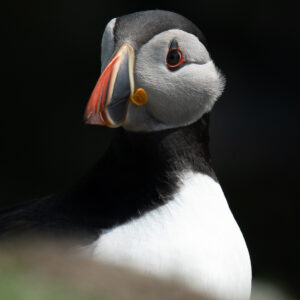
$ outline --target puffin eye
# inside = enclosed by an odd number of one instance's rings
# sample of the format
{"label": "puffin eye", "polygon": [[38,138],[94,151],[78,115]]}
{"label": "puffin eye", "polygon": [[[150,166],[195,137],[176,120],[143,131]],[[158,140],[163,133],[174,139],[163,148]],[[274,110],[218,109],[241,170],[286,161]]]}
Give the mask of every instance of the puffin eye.
{"label": "puffin eye", "polygon": [[178,64],[180,60],[181,56],[181,53],[177,50],[172,50],[168,52],[167,59],[167,64],[171,66],[174,66]]}
{"label": "puffin eye", "polygon": [[176,40],[173,40],[170,46],[170,48],[167,55],[166,60],[167,67],[170,69],[174,69],[178,67],[183,63],[185,62],[184,56],[179,48],[178,44]]}

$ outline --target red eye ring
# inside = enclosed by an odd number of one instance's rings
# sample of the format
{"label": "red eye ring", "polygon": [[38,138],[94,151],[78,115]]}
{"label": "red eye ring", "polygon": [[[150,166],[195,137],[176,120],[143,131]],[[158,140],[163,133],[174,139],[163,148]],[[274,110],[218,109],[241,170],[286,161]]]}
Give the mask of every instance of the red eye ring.
{"label": "red eye ring", "polygon": [[185,60],[184,56],[182,52],[179,48],[173,49],[175,48],[170,48],[167,55],[166,60],[166,64],[169,69],[175,69],[181,65],[185,62]]}

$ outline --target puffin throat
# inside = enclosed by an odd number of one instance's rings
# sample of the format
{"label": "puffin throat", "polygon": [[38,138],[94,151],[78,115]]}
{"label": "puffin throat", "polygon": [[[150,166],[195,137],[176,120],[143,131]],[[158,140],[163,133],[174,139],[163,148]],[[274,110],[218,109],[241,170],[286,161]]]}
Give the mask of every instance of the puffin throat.
{"label": "puffin throat", "polygon": [[155,169],[163,169],[168,173],[176,172],[185,169],[189,169],[197,172],[201,172],[210,176],[216,180],[216,177],[210,163],[209,138],[209,114],[205,114],[201,119],[191,125],[158,131],[150,132],[139,132],[127,131],[122,128],[118,130],[111,146],[112,153],[126,153],[126,157],[120,157],[124,166],[128,163],[128,167],[136,166],[138,169],[142,166],[145,175],[148,172],[155,172]]}

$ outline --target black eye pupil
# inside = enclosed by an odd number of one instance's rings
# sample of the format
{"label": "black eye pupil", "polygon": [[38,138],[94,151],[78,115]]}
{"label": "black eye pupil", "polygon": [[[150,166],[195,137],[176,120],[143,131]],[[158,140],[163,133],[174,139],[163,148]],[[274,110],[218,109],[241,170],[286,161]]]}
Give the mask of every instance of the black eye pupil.
{"label": "black eye pupil", "polygon": [[181,56],[181,53],[177,50],[173,50],[169,52],[167,56],[167,61],[168,65],[169,65],[173,66],[178,64],[180,60]]}

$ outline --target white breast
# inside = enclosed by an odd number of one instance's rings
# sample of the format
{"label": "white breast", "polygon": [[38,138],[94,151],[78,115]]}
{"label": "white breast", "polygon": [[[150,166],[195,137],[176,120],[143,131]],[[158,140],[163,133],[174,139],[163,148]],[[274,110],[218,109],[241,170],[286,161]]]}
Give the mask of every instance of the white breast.
{"label": "white breast", "polygon": [[95,257],[100,260],[124,266],[165,278],[174,278],[194,289],[202,293],[222,299],[250,299],[251,283],[251,267],[249,255],[244,239],[236,222],[228,206],[220,185],[208,176],[200,173],[187,172],[182,178],[182,183],[178,192],[170,202],[140,217],[120,226],[114,228],[101,235],[99,239],[90,246]]}

